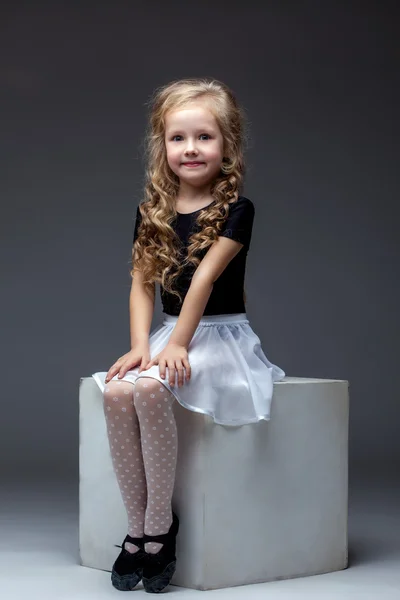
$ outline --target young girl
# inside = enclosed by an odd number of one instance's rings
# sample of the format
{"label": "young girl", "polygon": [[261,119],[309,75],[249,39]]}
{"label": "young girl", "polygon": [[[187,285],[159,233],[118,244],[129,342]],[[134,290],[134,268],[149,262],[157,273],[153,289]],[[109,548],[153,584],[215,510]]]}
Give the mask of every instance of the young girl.
{"label": "young girl", "polygon": [[[169,584],[176,567],[175,544],[180,521],[171,506],[177,457],[178,440],[173,408],[175,400],[191,411],[210,415],[218,425],[235,426],[269,420],[274,381],[283,379],[286,373],[267,359],[246,315],[244,289],[246,258],[249,250],[255,211],[252,201],[239,194],[243,179],[244,114],[230,89],[218,80],[191,79],[172,82],[157,91],[152,101],[147,143],[148,159],[144,201],[138,206],[133,238],[130,307],[131,350],[119,358],[107,373],[99,372],[92,375],[104,394],[104,406],[111,456],[128,517],[128,532],[112,570],[112,584],[120,590],[132,589],[142,577],[146,592],[159,592]],[[162,324],[149,334],[153,315],[156,281],[159,285],[164,315]]]}

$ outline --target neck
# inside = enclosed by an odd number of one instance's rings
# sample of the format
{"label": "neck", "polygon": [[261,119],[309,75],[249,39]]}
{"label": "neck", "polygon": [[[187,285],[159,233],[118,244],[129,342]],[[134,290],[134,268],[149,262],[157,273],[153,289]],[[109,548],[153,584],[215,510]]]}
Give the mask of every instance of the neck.
{"label": "neck", "polygon": [[191,202],[195,202],[200,203],[206,198],[211,198],[211,185],[207,184],[201,187],[195,187],[189,186],[183,182],[181,182],[176,198],[177,201]]}

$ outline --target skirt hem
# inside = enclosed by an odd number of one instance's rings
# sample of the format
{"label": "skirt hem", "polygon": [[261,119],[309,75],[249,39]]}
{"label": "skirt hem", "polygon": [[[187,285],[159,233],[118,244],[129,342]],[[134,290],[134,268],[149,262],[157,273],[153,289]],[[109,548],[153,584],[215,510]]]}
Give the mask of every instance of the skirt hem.
{"label": "skirt hem", "polygon": [[[213,419],[214,423],[221,425],[228,426],[240,426],[244,425],[258,422],[262,420],[270,421],[270,415],[261,415],[261,416],[243,421],[244,420],[236,420],[222,421],[216,418],[215,414],[210,411],[196,407],[187,403],[179,397],[176,394],[174,390],[172,390],[170,386],[165,386],[174,396],[175,398],[181,406],[193,412],[209,416]],[[155,378],[154,375],[139,375],[138,379],[148,377]],[[161,378],[156,378],[161,382],[159,383],[165,384],[165,381]]]}
{"label": "skirt hem", "polygon": [[[186,409],[196,413],[202,414],[212,418],[215,424],[226,426],[240,426],[248,424],[257,423],[261,421],[270,421],[270,415],[268,414],[262,415],[244,420],[235,420],[223,421],[217,418],[213,412],[193,406],[187,403],[179,397],[167,382],[161,378],[161,376],[143,374],[138,376],[134,382],[123,377],[120,379],[116,376],[109,381],[127,381],[133,385],[135,385],[137,379],[144,378],[150,378],[157,379],[171,393],[172,393],[179,404]],[[97,373],[91,375],[103,393],[105,385]]]}

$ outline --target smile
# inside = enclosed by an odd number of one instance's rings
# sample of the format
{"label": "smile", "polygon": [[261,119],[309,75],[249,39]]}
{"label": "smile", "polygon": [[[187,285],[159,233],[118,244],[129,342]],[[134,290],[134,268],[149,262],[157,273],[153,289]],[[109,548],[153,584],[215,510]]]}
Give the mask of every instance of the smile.
{"label": "smile", "polygon": [[196,167],[200,166],[205,163],[197,162],[193,162],[189,163],[183,163],[184,166],[189,167]]}

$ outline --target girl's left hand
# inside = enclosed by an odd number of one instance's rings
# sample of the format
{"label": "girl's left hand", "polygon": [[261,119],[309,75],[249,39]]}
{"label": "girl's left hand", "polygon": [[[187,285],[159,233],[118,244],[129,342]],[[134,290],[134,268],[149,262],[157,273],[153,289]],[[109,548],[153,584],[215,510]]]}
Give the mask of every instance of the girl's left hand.
{"label": "girl's left hand", "polygon": [[168,343],[166,347],[149,362],[144,368],[147,369],[154,365],[159,364],[159,370],[161,378],[165,378],[166,367],[168,367],[169,379],[169,385],[174,386],[176,375],[175,369],[178,374],[178,387],[181,387],[184,383],[184,368],[186,371],[186,381],[190,381],[191,369],[188,357],[188,353],[186,347],[180,345]]}

